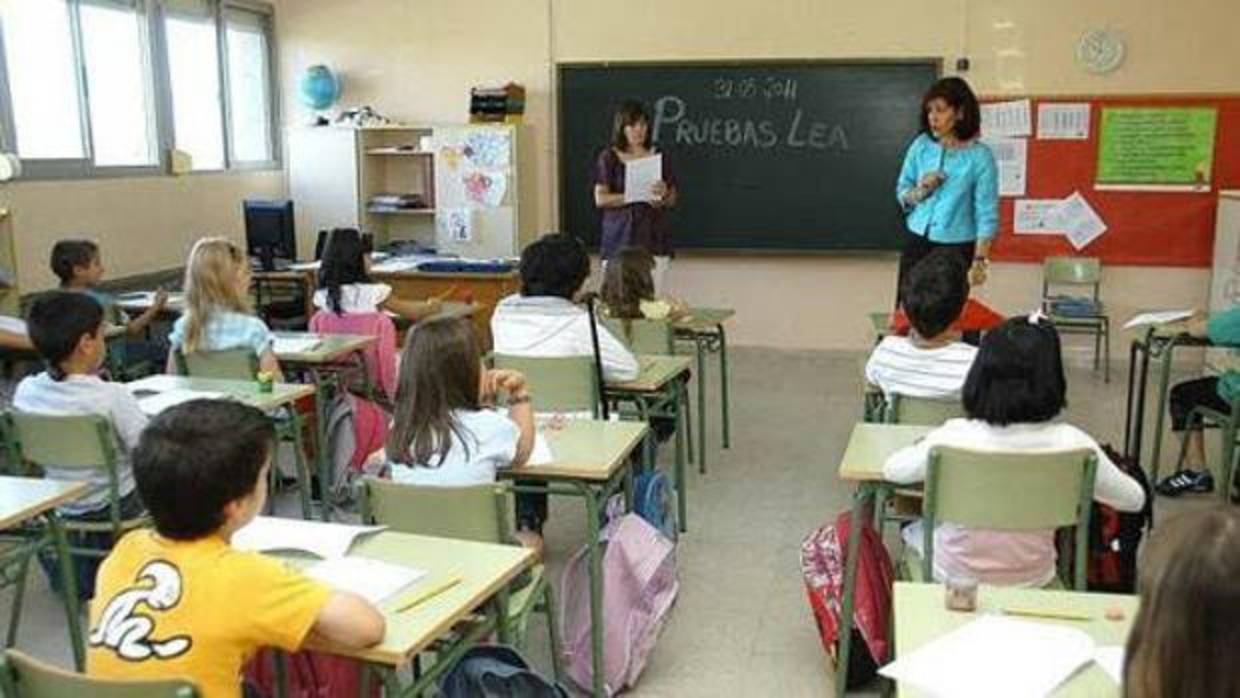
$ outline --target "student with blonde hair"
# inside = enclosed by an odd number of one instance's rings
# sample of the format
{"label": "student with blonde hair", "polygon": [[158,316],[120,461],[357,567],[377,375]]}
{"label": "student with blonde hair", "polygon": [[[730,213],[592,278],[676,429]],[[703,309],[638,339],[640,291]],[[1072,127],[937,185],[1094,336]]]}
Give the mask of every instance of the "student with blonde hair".
{"label": "student with blonde hair", "polygon": [[198,351],[223,351],[241,348],[251,348],[258,358],[260,371],[272,373],[278,382],[282,377],[279,364],[273,351],[274,337],[267,325],[254,314],[249,298],[251,275],[249,260],[242,250],[224,237],[201,238],[194,244],[188,259],[185,278],[185,312],[174,324],[170,338],[172,348],[168,360],[168,373],[178,373],[175,351],[191,354]]}

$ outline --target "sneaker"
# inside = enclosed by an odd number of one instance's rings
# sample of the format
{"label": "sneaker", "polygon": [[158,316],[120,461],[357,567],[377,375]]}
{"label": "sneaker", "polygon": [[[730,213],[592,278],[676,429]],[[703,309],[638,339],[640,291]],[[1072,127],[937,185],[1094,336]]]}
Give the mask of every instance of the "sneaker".
{"label": "sneaker", "polygon": [[1172,474],[1160,482],[1155,488],[1158,494],[1169,497],[1175,497],[1185,493],[1208,493],[1214,491],[1214,482],[1211,473],[1207,471],[1195,471],[1185,469]]}

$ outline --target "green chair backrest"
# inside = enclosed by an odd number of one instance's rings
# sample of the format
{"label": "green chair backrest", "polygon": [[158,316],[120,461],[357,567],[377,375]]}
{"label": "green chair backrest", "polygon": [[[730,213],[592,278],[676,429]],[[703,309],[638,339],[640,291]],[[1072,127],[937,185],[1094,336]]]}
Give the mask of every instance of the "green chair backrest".
{"label": "green chair backrest", "polygon": [[175,354],[179,372],[183,375],[194,377],[253,381],[257,375],[259,366],[258,358],[250,348],[240,348],[221,351],[197,351],[187,354],[177,349]]}
{"label": "green chair backrest", "polygon": [[1092,287],[1093,299],[1098,300],[1101,277],[1101,261],[1095,257],[1049,257],[1044,260],[1043,267],[1043,273],[1042,294],[1044,298],[1048,296],[1052,286],[1063,285],[1087,285]]}
{"label": "green chair backrest", "polygon": [[8,698],[63,698],[74,696],[97,698],[196,698],[200,694],[194,684],[183,679],[118,680],[90,678],[83,674],[72,673],[43,663],[16,650],[7,649],[0,660],[0,694]]}
{"label": "green chair backrest", "polygon": [[939,446],[931,450],[927,469],[923,510],[925,537],[924,574],[930,580],[933,567],[933,530],[937,523],[947,522],[970,528],[1006,531],[1032,531],[1075,526],[1075,588],[1083,591],[1085,584],[1085,563],[1088,550],[1089,520],[1097,461],[1091,449],[1045,452],[986,452]]}
{"label": "green chair backrest", "polygon": [[960,397],[952,400],[914,397],[896,394],[886,396],[886,408],[885,421],[890,423],[931,426],[939,426],[949,419],[966,416]]}
{"label": "green chair backrest", "polygon": [[511,497],[502,485],[490,484],[455,487],[445,487],[410,485],[372,478],[367,478],[361,483],[362,522],[387,526],[398,532],[493,543],[508,543],[509,524],[512,508]]}
{"label": "green chair backrest", "polygon": [[41,466],[52,465],[60,468],[107,469],[114,471],[120,450],[114,428],[109,419],[100,415],[54,416],[10,410],[6,419],[10,438],[15,441],[23,459]]}
{"label": "green chair backrest", "polygon": [[525,376],[532,395],[534,408],[538,411],[573,412],[589,411],[598,417],[600,397],[593,356],[553,357],[527,357],[499,354],[493,354],[493,363],[495,368],[521,371]]}
{"label": "green chair backrest", "polygon": [[629,320],[608,317],[602,320],[604,326],[635,354],[658,355],[670,355],[674,353],[674,333],[670,322],[666,320],[633,319]]}

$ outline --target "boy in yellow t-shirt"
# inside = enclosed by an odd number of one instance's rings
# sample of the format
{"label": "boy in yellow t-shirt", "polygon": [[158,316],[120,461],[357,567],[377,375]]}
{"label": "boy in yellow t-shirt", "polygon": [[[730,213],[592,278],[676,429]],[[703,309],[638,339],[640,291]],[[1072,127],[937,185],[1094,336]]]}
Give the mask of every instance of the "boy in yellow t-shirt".
{"label": "boy in yellow t-shirt", "polygon": [[197,400],[173,407],[154,419],[144,432],[132,459],[136,486],[155,523],[155,530],[137,530],[123,537],[100,568],[91,612],[88,675],[118,678],[186,678],[195,682],[204,698],[237,698],[241,693],[241,666],[261,647],[272,646],[291,651],[299,648],[310,636],[346,646],[363,647],[379,643],[385,632],[385,620],[371,604],[356,595],[334,591],[264,555],[232,549],[231,535],[252,520],[265,504],[274,432],[270,419],[257,409],[229,401]]}

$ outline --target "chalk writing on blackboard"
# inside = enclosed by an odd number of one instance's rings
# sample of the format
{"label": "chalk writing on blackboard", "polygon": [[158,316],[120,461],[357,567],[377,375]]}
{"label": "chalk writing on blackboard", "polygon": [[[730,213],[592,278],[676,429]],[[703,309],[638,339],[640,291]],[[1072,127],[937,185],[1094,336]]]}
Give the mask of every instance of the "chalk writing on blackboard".
{"label": "chalk writing on blackboard", "polygon": [[664,95],[654,102],[653,137],[655,141],[685,146],[728,146],[740,148],[770,149],[783,146],[792,149],[810,149],[826,151],[847,151],[850,147],[848,134],[842,125],[818,121],[799,107],[777,119],[738,118],[716,113],[691,114],[685,100],[675,95]]}

